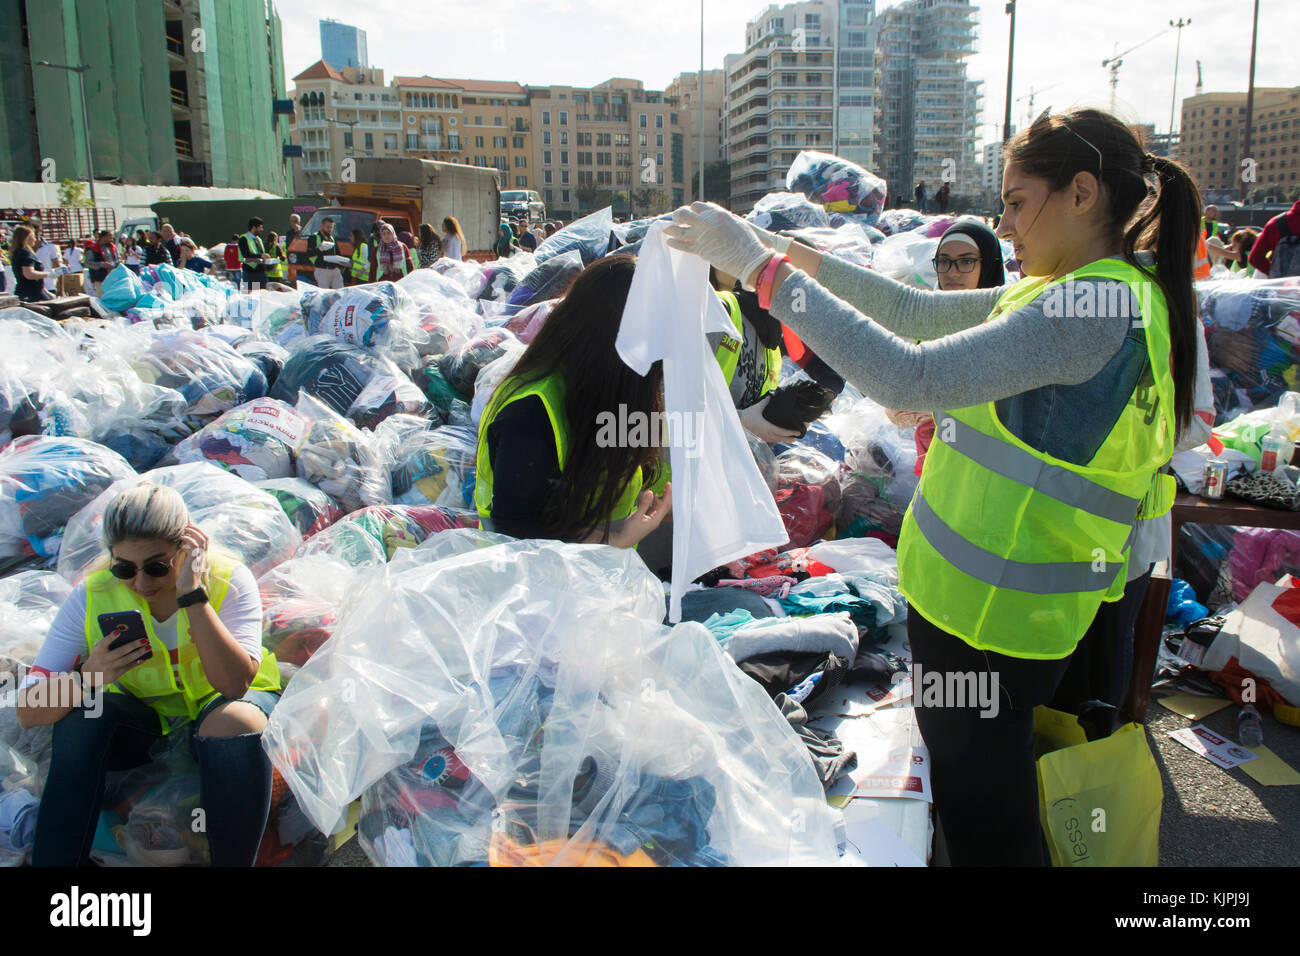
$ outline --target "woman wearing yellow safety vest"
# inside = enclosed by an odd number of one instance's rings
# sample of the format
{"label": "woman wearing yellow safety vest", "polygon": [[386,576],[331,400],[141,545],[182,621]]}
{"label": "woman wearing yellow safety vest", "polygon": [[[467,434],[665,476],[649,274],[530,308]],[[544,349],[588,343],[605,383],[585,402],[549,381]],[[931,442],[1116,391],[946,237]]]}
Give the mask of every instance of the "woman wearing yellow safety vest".
{"label": "woman wearing yellow safety vest", "polygon": [[[901,589],[907,599],[918,723],[931,756],[934,804],[953,864],[1039,864],[1048,860],[1039,825],[1032,737],[1032,709],[1051,700],[1080,638],[1109,619],[1123,618],[1127,562],[1135,521],[1169,510],[1173,479],[1157,474],[1193,413],[1197,320],[1191,272],[1201,210],[1196,187],[1178,163],[1146,153],[1131,130],[1104,111],[1082,110],[1040,118],[1007,145],[999,235],[1011,242],[1027,278],[1005,289],[942,293],[915,290],[845,262],[785,244],[708,203],[675,212],[669,244],[700,255],[757,290],[760,301],[865,394],[889,407],[929,410],[936,416],[936,436],[901,532],[898,556]],[[958,694],[972,683],[992,693]]]}
{"label": "woman wearing yellow safety vest", "polygon": [[143,483],[117,494],[105,511],[102,531],[108,559],[73,589],[53,623],[20,696],[17,715],[21,727],[53,725],[52,759],[38,814],[33,853],[34,866],[85,866],[99,820],[106,768],[124,769],[145,762],[150,745],[162,735],[182,732],[200,771],[200,806],[204,809],[211,863],[215,866],[253,866],[269,811],[273,773],[260,739],[281,687],[276,657],[261,647],[261,598],[250,570],[217,551],[209,551],[206,535],[191,523],[184,503],[174,489]]}
{"label": "woman wearing yellow safety vest", "polygon": [[371,264],[370,259],[370,251],[365,234],[360,228],[354,228],[351,233],[350,238],[353,249],[351,256],[351,264],[349,278],[349,285],[365,284],[370,281]]}
{"label": "woman wearing yellow safety vest", "polygon": [[484,527],[519,538],[546,538],[634,547],[661,523],[671,506],[671,488],[656,431],[663,408],[661,363],[655,363],[645,378],[635,373],[619,358],[614,345],[636,262],[631,255],[610,255],[591,264],[576,280],[489,402],[479,423],[478,470],[474,497]]}

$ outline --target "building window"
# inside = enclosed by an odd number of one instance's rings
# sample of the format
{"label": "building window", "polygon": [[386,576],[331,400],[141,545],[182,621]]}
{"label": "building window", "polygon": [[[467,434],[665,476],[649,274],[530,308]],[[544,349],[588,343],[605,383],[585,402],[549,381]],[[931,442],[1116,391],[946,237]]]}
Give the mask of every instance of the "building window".
{"label": "building window", "polygon": [[563,126],[568,124],[568,111],[559,111],[559,125]]}
{"label": "building window", "polygon": [[506,148],[506,137],[502,136],[493,136],[493,144],[494,148]]}
{"label": "building window", "polygon": [[516,176],[515,181],[516,187],[525,188],[528,184],[527,177],[525,176]]}
{"label": "building window", "polygon": [[550,112],[549,110],[543,110],[542,113],[542,121],[543,125],[548,125],[551,123]]}
{"label": "building window", "polygon": [[384,141],[384,148],[387,150],[396,150],[398,147],[398,139],[396,134],[385,134]]}
{"label": "building window", "polygon": [[353,134],[350,130],[343,133],[343,142],[344,148],[351,149],[353,146]]}
{"label": "building window", "polygon": [[516,149],[524,149],[524,139],[521,135],[512,137],[513,143],[513,147]]}
{"label": "building window", "polygon": [[561,185],[568,185],[570,182],[570,171],[566,168],[561,170]]}
{"label": "building window", "polygon": [[639,146],[644,148],[648,146],[648,134],[644,133],[639,133]]}
{"label": "building window", "polygon": [[373,134],[368,132],[365,135],[365,148],[368,150],[373,150],[374,146]]}
{"label": "building window", "polygon": [[475,148],[484,148],[484,137],[480,135],[475,137]]}
{"label": "building window", "polygon": [[664,118],[663,114],[656,114],[656,125],[655,123],[657,129],[664,129]]}
{"label": "building window", "polygon": [[560,165],[565,166],[569,165],[569,151],[565,150],[560,150]]}
{"label": "building window", "polygon": [[561,190],[561,203],[570,203],[570,190],[564,189],[566,190]]}
{"label": "building window", "polygon": [[656,133],[656,147],[661,149],[664,145],[664,134],[660,133]]}
{"label": "building window", "polygon": [[526,168],[527,164],[526,157],[522,156],[516,156],[514,159],[515,168]]}
{"label": "building window", "polygon": [[639,127],[644,129],[648,127],[648,115],[642,112],[639,116]]}
{"label": "building window", "polygon": [[543,171],[544,180],[544,184],[549,185],[553,184],[553,170],[548,168]]}
{"label": "building window", "polygon": [[559,144],[562,146],[568,145],[569,141],[569,135],[567,130],[560,130],[560,140]]}
{"label": "building window", "polygon": [[482,126],[483,124],[481,115],[475,115],[475,125]]}
{"label": "building window", "polygon": [[494,125],[498,127],[504,125],[503,117],[497,115],[494,119]]}
{"label": "building window", "polygon": [[543,150],[543,164],[547,166],[552,165],[552,151],[548,150]]}
{"label": "building window", "polygon": [[549,204],[553,203],[554,199],[554,191],[551,189],[545,189],[544,192],[544,198],[546,203]]}

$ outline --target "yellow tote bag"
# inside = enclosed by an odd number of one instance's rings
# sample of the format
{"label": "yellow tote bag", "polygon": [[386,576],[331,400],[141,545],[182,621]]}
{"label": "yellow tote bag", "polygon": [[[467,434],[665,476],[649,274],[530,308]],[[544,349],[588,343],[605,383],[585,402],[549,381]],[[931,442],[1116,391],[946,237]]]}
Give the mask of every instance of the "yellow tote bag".
{"label": "yellow tote bag", "polygon": [[1035,710],[1035,721],[1041,820],[1053,866],[1157,866],[1159,830],[1163,796],[1161,778],[1141,725],[1132,723],[1122,726],[1109,737],[1089,743],[1074,717],[1042,706]]}

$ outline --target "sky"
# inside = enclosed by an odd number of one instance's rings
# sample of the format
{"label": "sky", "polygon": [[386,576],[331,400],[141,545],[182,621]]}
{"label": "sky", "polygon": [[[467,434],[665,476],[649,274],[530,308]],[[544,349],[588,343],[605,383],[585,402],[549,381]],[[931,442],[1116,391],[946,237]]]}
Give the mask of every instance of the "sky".
{"label": "sky", "polygon": [[[410,0],[276,0],[283,27],[286,73],[288,80],[320,58],[319,18],[332,17],[366,30],[371,66],[384,70],[386,81],[399,74],[516,81],[524,84],[589,86],[618,75],[642,80],[648,89],[664,89],[677,74],[700,68],[700,0],[475,0],[471,3],[426,5]],[[1086,4],[1046,0],[1019,0],[1017,6],[1012,123],[1025,125],[1032,86],[1035,113],[1078,106],[1110,107],[1109,72],[1100,61],[1142,43],[1120,66],[1115,111],[1129,122],[1155,123],[1158,131],[1168,130],[1174,85],[1176,37],[1182,35],[1177,82],[1177,100],[1194,93],[1197,60],[1201,61],[1205,92],[1244,91],[1248,83],[1252,6],[1248,0],[1089,0]],[[977,53],[968,60],[969,76],[985,81],[981,142],[1000,140],[1005,98],[1008,21],[1004,0],[976,0],[981,12]],[[1294,61],[1295,0],[1261,0],[1256,86],[1292,86],[1300,77]],[[724,55],[743,51],[745,24],[767,7],[757,0],[704,0],[704,68],[722,68]],[[1178,18],[1192,21],[1180,31],[1168,25]],[[896,3],[878,0],[876,13]]]}

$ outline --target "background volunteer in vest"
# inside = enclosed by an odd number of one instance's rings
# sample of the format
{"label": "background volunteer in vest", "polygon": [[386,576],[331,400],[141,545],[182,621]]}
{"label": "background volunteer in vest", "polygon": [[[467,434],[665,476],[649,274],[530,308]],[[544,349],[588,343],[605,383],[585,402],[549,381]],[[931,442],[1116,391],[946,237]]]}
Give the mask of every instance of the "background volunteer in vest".
{"label": "background volunteer in vest", "polygon": [[314,279],[318,287],[326,289],[344,289],[342,268],[338,263],[327,261],[326,256],[339,256],[336,238],[333,236],[334,220],[329,217],[322,219],[320,233],[307,237],[308,253],[314,266]]}
{"label": "background volunteer in vest", "polygon": [[409,247],[399,239],[392,224],[385,222],[379,228],[379,239],[371,260],[372,264],[370,281],[397,281],[415,269],[415,264]]}
{"label": "background volunteer in vest", "polygon": [[[174,489],[143,483],[117,494],[104,513],[103,534],[107,555],[72,592],[58,613],[24,686],[16,714],[21,727],[53,725],[52,759],[38,815],[32,864],[39,866],[86,865],[102,805],[105,769],[126,769],[146,762],[149,748],[162,735],[183,733],[199,768],[212,865],[253,866],[270,807],[272,769],[261,745],[261,733],[279,696],[280,682],[275,658],[261,647],[261,600],[252,572],[223,554],[208,552],[206,536],[191,523],[184,503]],[[149,647],[136,642],[113,651],[98,627],[99,614],[139,608],[150,633]],[[100,705],[86,706],[88,692],[99,697]]]}
{"label": "background volunteer in vest", "polygon": [[351,233],[350,238],[353,249],[351,256],[351,264],[349,276],[349,285],[366,284],[370,279],[370,247],[366,240],[365,233],[359,228],[354,228]]}
{"label": "background volunteer in vest", "polygon": [[635,267],[635,257],[612,254],[593,263],[582,272],[489,402],[480,421],[476,506],[486,528],[518,538],[542,538],[633,547],[660,524],[671,507],[671,486],[666,484],[667,465],[652,437],[634,448],[620,442],[598,443],[598,417],[603,412],[647,417],[663,410],[662,365],[656,362],[645,378],[635,373],[618,357],[615,342]]}
{"label": "background volunteer in vest", "polygon": [[261,237],[264,223],[260,217],[251,217],[248,222],[248,231],[238,239],[239,260],[241,265],[241,283],[243,288],[261,288],[267,286],[268,278],[262,259],[270,257]]}
{"label": "background volunteer in vest", "polygon": [[[1090,626],[1114,627],[1121,617],[1127,542],[1147,491],[1173,496],[1154,476],[1172,454],[1174,434],[1192,420],[1197,318],[1190,270],[1199,230],[1200,196],[1180,165],[1144,152],[1134,132],[1104,111],[1080,110],[1039,119],[1008,144],[999,235],[1011,242],[1027,278],[1008,289],[942,293],[916,290],[857,266],[782,242],[710,203],[677,210],[670,243],[744,279],[776,315],[866,394],[887,407],[927,410],[966,428],[950,447],[940,428],[903,527],[899,548],[900,588],[909,601],[908,633],[916,665],[934,673],[996,674],[1001,691],[997,716],[985,716],[978,707],[920,707],[916,716],[933,762],[934,805],[954,865],[1045,864],[1048,858],[1039,825],[1032,733],[1032,709],[1051,700],[1073,651]],[[1068,276],[1074,301],[1091,301],[1092,317],[1081,317],[1046,295]],[[1084,583],[1079,552],[1100,539],[1109,560]],[[1015,480],[1011,462],[1044,479],[1032,486]],[[1159,251],[1151,274],[1133,264],[1153,260],[1137,250]],[[1061,584],[1044,572],[1062,567],[1072,575]],[[1110,510],[1105,518],[1088,511],[1099,497]],[[1097,464],[1118,461],[1127,469],[1102,472]],[[1067,479],[1088,469],[1085,486]],[[1054,525],[1043,516],[1060,513],[1066,520]],[[1017,506],[993,507],[990,496]]]}

